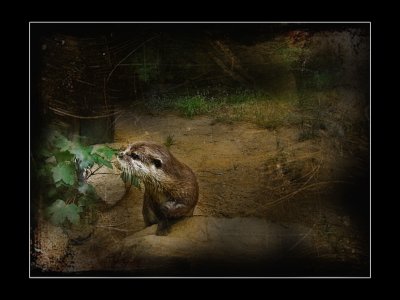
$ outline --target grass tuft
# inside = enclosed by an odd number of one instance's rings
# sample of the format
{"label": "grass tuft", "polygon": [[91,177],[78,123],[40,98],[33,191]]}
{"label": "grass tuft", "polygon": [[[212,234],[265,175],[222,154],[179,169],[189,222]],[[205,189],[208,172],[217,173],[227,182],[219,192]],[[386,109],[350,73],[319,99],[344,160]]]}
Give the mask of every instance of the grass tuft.
{"label": "grass tuft", "polygon": [[174,106],[180,113],[189,118],[193,118],[193,116],[204,114],[210,112],[211,107],[210,103],[206,99],[206,98],[200,95],[196,95],[194,96],[190,96],[177,98],[174,102]]}

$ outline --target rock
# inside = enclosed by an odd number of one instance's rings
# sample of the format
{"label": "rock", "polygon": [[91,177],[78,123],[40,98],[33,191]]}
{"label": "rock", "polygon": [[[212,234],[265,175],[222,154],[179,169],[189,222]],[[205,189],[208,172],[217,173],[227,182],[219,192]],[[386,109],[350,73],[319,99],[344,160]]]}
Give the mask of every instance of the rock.
{"label": "rock", "polygon": [[153,275],[172,275],[183,274],[188,275],[231,274],[246,272],[258,273],[264,270],[290,264],[300,260],[304,262],[304,258],[314,256],[313,233],[311,229],[296,225],[286,226],[271,223],[261,219],[253,218],[235,218],[231,219],[197,216],[180,221],[173,225],[169,236],[155,236],[156,225],[149,227],[126,238],[117,246],[113,249],[108,257],[107,270],[130,271],[136,274]]}
{"label": "rock", "polygon": [[[93,175],[89,178],[88,182],[93,185],[97,194],[106,204],[111,206],[115,205],[118,201],[122,199],[126,191],[124,183],[120,177],[120,171],[115,168],[115,166],[113,170],[103,167],[95,173],[101,173]],[[102,173],[108,173],[106,174],[100,174]]]}

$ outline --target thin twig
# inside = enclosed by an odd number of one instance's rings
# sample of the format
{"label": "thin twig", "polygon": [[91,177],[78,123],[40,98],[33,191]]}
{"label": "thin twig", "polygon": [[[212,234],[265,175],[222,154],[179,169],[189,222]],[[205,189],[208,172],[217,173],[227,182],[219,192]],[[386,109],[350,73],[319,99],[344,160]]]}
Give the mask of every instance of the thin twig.
{"label": "thin twig", "polygon": [[103,167],[105,165],[99,165],[99,167],[90,174],[93,174],[94,175],[97,171]]}
{"label": "thin twig", "polygon": [[99,169],[103,167],[103,165],[100,165],[97,169],[93,171],[91,170],[89,170],[90,172],[91,173],[86,176],[86,180],[93,175],[95,175],[95,172],[99,170]]}
{"label": "thin twig", "polygon": [[98,173],[94,174],[91,175],[101,175],[105,174],[114,175],[121,175],[121,173],[115,174],[117,173]]}
{"label": "thin twig", "polygon": [[128,222],[126,221],[116,224],[105,225],[101,225],[101,226],[112,227],[120,226]]}
{"label": "thin twig", "polygon": [[134,230],[129,230],[117,228],[105,226],[99,225],[95,226],[98,228],[103,228],[111,230],[113,230],[121,232],[127,232],[136,231]]}
{"label": "thin twig", "polygon": [[299,193],[303,191],[312,187],[324,184],[339,183],[349,183],[345,181],[336,180],[338,181],[328,181],[320,182],[304,186],[301,188],[291,193],[277,199],[269,203],[268,202],[268,206],[272,206],[282,201],[283,200],[290,198]]}
{"label": "thin twig", "polygon": [[313,228],[312,228],[305,234],[295,243],[293,245],[288,251],[290,252],[291,251],[295,248],[304,240],[305,240],[305,238],[311,234],[313,230]]}
{"label": "thin twig", "polygon": [[97,119],[104,118],[119,114],[120,112],[121,111],[116,111],[108,114],[92,116],[84,116],[72,114],[64,110],[58,109],[53,107],[49,107],[49,109],[55,112],[60,115],[63,115],[72,117],[80,119]]}
{"label": "thin twig", "polygon": [[197,172],[205,172],[210,173],[216,175],[223,175],[224,173],[223,172],[219,172],[219,173],[211,171],[205,170],[201,170]]}
{"label": "thin twig", "polygon": [[159,36],[157,35],[147,40],[142,43],[137,47],[130,52],[120,61],[115,65],[115,66],[110,72],[107,78],[107,82],[108,82],[111,76],[117,67],[131,55],[148,42]]}
{"label": "thin twig", "polygon": [[88,84],[87,85],[95,87],[96,85],[92,83],[81,80],[80,79],[76,79],[76,81],[84,84]]}

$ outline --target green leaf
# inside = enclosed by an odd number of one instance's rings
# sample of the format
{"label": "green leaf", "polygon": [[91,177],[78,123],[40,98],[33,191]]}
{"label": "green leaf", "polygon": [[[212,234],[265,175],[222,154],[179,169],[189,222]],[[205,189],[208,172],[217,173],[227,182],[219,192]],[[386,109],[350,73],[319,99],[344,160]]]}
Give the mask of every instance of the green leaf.
{"label": "green leaf", "polygon": [[65,210],[66,205],[64,201],[60,199],[58,199],[48,208],[48,212],[51,216],[50,221],[51,219],[51,222],[57,225],[62,224],[65,220],[66,217]]}
{"label": "green leaf", "polygon": [[80,218],[80,217],[79,213],[83,211],[81,207],[79,207],[75,204],[66,204],[63,200],[59,199],[58,199],[48,208],[47,212],[51,215],[50,219],[52,223],[58,225],[62,224],[67,218],[71,223],[75,224],[79,222]]}
{"label": "green leaf", "polygon": [[86,148],[81,145],[77,143],[76,143],[71,147],[70,152],[75,155],[76,158],[82,161],[83,160],[85,160],[89,153],[87,153]]}
{"label": "green leaf", "polygon": [[78,205],[81,207],[87,207],[93,205],[96,201],[98,197],[96,194],[91,194],[93,195],[85,195],[79,198],[78,201]]}
{"label": "green leaf", "polygon": [[94,163],[94,161],[91,157],[91,159],[88,159],[84,161],[81,161],[79,165],[81,169],[84,169],[93,167]]}
{"label": "green leaf", "polygon": [[94,146],[92,151],[91,154],[98,154],[103,157],[109,160],[114,156],[117,151],[117,150],[111,148],[106,146],[105,146],[98,145]]}
{"label": "green leaf", "polygon": [[100,156],[97,154],[93,154],[93,158],[95,162],[99,165],[103,165],[111,169],[113,169],[113,167],[110,161],[104,159]]}
{"label": "green leaf", "polygon": [[56,134],[55,135],[53,141],[53,145],[62,151],[64,151],[69,150],[72,146],[73,148],[73,142],[69,141],[66,137],[58,133]]}
{"label": "green leaf", "polygon": [[78,191],[82,194],[94,194],[95,192],[95,190],[93,186],[89,184],[85,183],[81,185],[80,185],[78,189]]}
{"label": "green leaf", "polygon": [[113,169],[113,167],[110,161],[104,160],[103,162],[103,166],[104,164],[107,168],[112,169]]}
{"label": "green leaf", "polygon": [[91,154],[90,154],[92,150],[92,146],[86,147],[83,146],[77,143],[75,143],[72,148],[71,146],[70,152],[75,155],[75,156],[79,161],[79,165],[81,169],[89,168],[93,166],[94,162],[95,162]]}
{"label": "green leaf", "polygon": [[66,162],[62,162],[52,168],[52,173],[54,181],[55,182],[63,181],[65,183],[69,185],[73,185],[75,182],[76,178],[75,173],[75,169],[73,164]]}
{"label": "green leaf", "polygon": [[62,182],[64,181],[59,181],[55,183],[56,187],[58,188],[62,186],[64,186],[66,185]]}
{"label": "green leaf", "polygon": [[54,155],[58,163],[66,161],[72,161],[74,157],[75,156],[68,151],[63,151],[61,152],[56,152]]}
{"label": "green leaf", "polygon": [[95,146],[90,145],[88,146],[85,147],[85,148],[88,153],[91,154],[94,147]]}
{"label": "green leaf", "polygon": [[69,204],[64,208],[65,212],[65,215],[66,217],[71,223],[76,224],[79,222],[80,218],[80,217],[79,213],[83,211],[82,208],[74,204]]}
{"label": "green leaf", "polygon": [[91,157],[90,157],[86,158],[86,159],[79,162],[79,166],[82,170],[84,169],[93,167],[94,163],[94,159]]}
{"label": "green leaf", "polygon": [[48,208],[48,212],[52,214],[57,212],[59,210],[65,207],[65,205],[66,205],[64,201],[60,199],[56,199],[58,200],[55,200],[53,204]]}

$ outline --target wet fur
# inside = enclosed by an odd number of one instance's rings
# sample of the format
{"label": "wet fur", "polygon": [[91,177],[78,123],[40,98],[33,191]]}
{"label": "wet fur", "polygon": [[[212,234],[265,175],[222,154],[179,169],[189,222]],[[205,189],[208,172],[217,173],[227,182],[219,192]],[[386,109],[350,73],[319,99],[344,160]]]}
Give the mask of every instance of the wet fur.
{"label": "wet fur", "polygon": [[119,154],[118,158],[124,171],[128,172],[137,177],[144,183],[145,189],[143,205],[143,215],[146,226],[154,224],[158,224],[156,235],[166,235],[171,221],[176,220],[183,217],[192,216],[193,212],[198,200],[198,186],[196,178],[192,170],[187,166],[176,159],[165,146],[150,142],[139,142],[131,145],[124,151]]}

